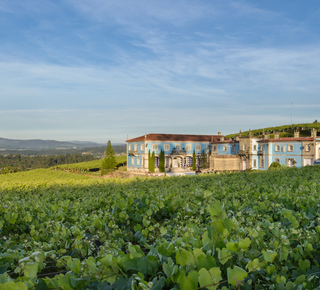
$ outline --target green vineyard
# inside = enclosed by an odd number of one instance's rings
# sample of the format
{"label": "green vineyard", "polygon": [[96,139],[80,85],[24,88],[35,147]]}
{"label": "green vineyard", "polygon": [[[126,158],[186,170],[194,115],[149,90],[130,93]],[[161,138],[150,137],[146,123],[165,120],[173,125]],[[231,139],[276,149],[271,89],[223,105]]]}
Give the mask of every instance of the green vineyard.
{"label": "green vineyard", "polygon": [[123,180],[94,178],[65,172],[46,169],[4,175],[0,177],[0,289],[65,289],[120,289],[183,289],[316,289],[320,283],[320,166],[261,172],[245,172],[229,174],[155,178],[136,178]]}

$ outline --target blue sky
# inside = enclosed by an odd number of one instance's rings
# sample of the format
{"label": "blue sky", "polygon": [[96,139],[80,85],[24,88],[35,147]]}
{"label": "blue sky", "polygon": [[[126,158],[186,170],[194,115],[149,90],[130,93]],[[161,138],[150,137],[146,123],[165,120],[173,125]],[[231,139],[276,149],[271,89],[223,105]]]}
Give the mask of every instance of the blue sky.
{"label": "blue sky", "polygon": [[156,1],[140,0],[115,1],[103,0],[0,0],[0,137],[19,139],[87,140],[101,142],[124,142],[128,133],[130,139],[147,133],[213,134],[221,130],[224,134],[270,126],[291,124],[291,102],[293,102],[293,123],[320,121],[320,0],[301,1],[267,0],[256,1],[198,0],[160,0]]}

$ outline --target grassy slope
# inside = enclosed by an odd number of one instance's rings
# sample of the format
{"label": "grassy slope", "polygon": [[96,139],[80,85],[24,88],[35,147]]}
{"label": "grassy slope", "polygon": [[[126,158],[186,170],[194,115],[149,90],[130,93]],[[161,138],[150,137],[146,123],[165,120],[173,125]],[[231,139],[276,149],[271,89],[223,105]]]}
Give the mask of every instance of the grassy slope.
{"label": "grassy slope", "polygon": [[[65,164],[53,167],[56,168],[60,169],[77,170],[87,170],[91,168],[100,168],[102,163],[103,159],[98,159],[100,160],[95,160],[87,162],[76,163],[72,164]],[[120,156],[116,156],[116,158],[117,164],[124,163],[126,160],[126,155],[122,155]]]}

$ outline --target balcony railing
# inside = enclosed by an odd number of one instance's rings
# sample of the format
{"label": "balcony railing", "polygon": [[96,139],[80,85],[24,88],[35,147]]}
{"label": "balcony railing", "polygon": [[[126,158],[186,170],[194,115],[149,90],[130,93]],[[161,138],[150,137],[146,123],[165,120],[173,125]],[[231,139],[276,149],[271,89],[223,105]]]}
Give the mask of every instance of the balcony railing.
{"label": "balcony railing", "polygon": [[138,155],[138,151],[136,150],[129,150],[129,155]]}
{"label": "balcony railing", "polygon": [[242,156],[245,155],[249,154],[249,151],[247,150],[239,150],[238,153],[238,155]]}
{"label": "balcony railing", "polygon": [[173,149],[172,151],[172,155],[186,155],[187,154],[186,150],[178,149]]}
{"label": "balcony railing", "polygon": [[259,150],[258,153],[258,155],[262,155],[266,152],[263,150]]}

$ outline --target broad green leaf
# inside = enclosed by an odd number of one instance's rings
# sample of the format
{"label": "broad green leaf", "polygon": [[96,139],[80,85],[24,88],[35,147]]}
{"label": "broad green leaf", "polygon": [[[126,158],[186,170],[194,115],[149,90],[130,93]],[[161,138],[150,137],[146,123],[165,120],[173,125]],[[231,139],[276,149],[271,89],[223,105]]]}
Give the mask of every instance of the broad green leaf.
{"label": "broad green leaf", "polygon": [[159,278],[159,281],[157,277],[153,279],[152,282],[153,284],[151,290],[162,290],[165,284],[166,280],[164,277]]}
{"label": "broad green leaf", "polygon": [[70,266],[70,268],[74,273],[78,274],[80,273],[81,263],[79,259],[72,259]]}
{"label": "broad green leaf", "polygon": [[233,255],[229,252],[228,251],[226,248],[223,248],[221,251],[219,248],[218,253],[219,261],[221,264],[225,264],[232,256]]}
{"label": "broad green leaf", "polygon": [[273,261],[277,255],[277,253],[273,251],[268,250],[266,251],[262,250],[264,251],[262,251],[263,255],[265,261],[268,262],[272,263]]}
{"label": "broad green leaf", "polygon": [[239,285],[240,285],[244,278],[247,277],[247,272],[243,269],[237,266],[236,265],[233,269],[229,268],[227,268],[228,283],[234,286]]}
{"label": "broad green leaf", "polygon": [[24,270],[24,275],[29,278],[33,278],[37,276],[38,267],[38,263],[34,262],[35,263],[27,263]]}
{"label": "broad green leaf", "polygon": [[125,290],[132,289],[133,278],[131,277],[129,278],[121,278],[119,279],[114,283],[111,285],[115,288],[113,289],[121,290]]}
{"label": "broad green leaf", "polygon": [[139,246],[131,245],[128,248],[130,253],[133,258],[140,258],[144,256],[144,254],[141,250]]}
{"label": "broad green leaf", "polygon": [[222,279],[221,274],[221,270],[217,267],[213,268],[211,268],[208,272],[206,269],[202,268],[199,272],[199,281],[200,287],[205,287],[210,290],[214,290],[219,286],[217,285],[213,285],[211,284],[216,284],[220,282]]}
{"label": "broad green leaf", "polygon": [[212,217],[216,217],[220,216],[220,215],[223,211],[221,205],[219,201],[215,201],[215,203],[214,204],[209,206],[208,209],[210,213],[210,214]]}
{"label": "broad green leaf", "polygon": [[154,256],[149,255],[149,256],[142,258],[138,261],[138,267],[139,271],[145,275],[155,275],[157,272],[159,267],[159,263],[158,259]]}
{"label": "broad green leaf", "polygon": [[193,265],[195,264],[195,260],[193,255],[192,253],[185,250],[186,249],[181,249],[181,252],[177,252],[176,255],[176,260],[179,265],[184,266],[187,264]]}
{"label": "broad green leaf", "polygon": [[199,270],[202,268],[206,268],[204,269],[208,270],[216,266],[216,262],[213,256],[199,256],[197,260],[197,266]]}
{"label": "broad green leaf", "polygon": [[280,250],[280,261],[285,261],[287,259],[289,252],[288,247],[286,246],[282,246]]}
{"label": "broad green leaf", "polygon": [[304,260],[300,259],[299,262],[299,268],[305,271],[309,268],[310,268],[311,265],[309,260],[305,259],[307,260]]}
{"label": "broad green leaf", "polygon": [[21,282],[17,282],[16,284],[13,280],[11,280],[7,282],[3,284],[2,283],[1,289],[6,290],[28,290],[28,288],[25,283]]}
{"label": "broad green leaf", "polygon": [[259,272],[260,268],[260,263],[258,258],[254,259],[254,260],[249,262],[248,265],[248,269],[250,272],[253,271],[258,270]]}
{"label": "broad green leaf", "polygon": [[247,237],[247,238],[239,240],[238,245],[241,249],[245,250],[249,248],[251,244],[251,240]]}
{"label": "broad green leaf", "polygon": [[228,242],[226,245],[227,249],[230,251],[237,251],[238,249],[237,244],[233,242]]}
{"label": "broad green leaf", "polygon": [[94,258],[93,257],[89,257],[86,261],[85,259],[85,263],[88,267],[91,273],[93,274],[97,273],[98,269],[96,265],[96,262]]}
{"label": "broad green leaf", "polygon": [[183,290],[197,290],[198,282],[198,272],[194,271],[190,271],[187,277],[184,274],[184,277],[181,277],[180,282],[180,289]]}

